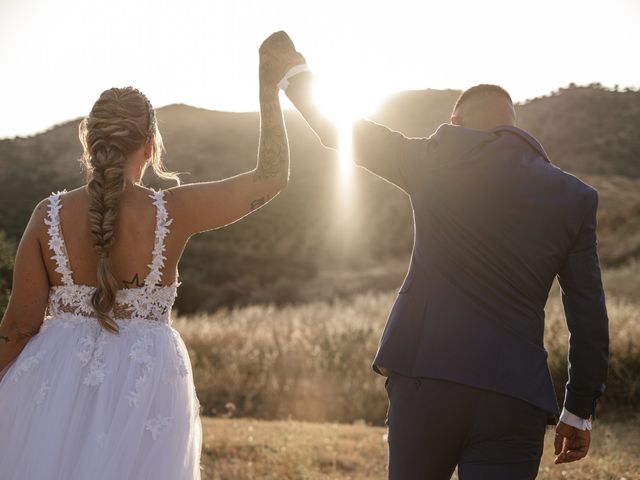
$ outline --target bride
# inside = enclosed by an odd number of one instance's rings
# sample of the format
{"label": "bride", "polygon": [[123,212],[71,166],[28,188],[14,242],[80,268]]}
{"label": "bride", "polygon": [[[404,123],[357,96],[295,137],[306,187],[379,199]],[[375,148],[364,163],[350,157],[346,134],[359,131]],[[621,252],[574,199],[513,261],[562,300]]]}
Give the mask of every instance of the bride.
{"label": "bride", "polygon": [[162,145],[154,110],[144,94],[132,87],[105,90],[80,125],[80,139],[84,148],[83,161],[89,176],[85,187],[53,194],[37,205],[23,235],[16,255],[12,295],[0,327],[0,476],[7,480],[91,480],[200,479],[201,424],[189,357],[179,333],[171,327],[171,310],[178,284],[177,264],[188,240],[194,234],[218,228],[238,220],[272,199],[288,183],[289,167],[288,144],[276,85],[290,66],[273,57],[267,39],[260,49],[260,137],[256,169],[221,181],[181,185],[159,192],[143,186],[141,178],[149,165],[159,177],[178,180],[176,175],[165,170],[160,157]]}

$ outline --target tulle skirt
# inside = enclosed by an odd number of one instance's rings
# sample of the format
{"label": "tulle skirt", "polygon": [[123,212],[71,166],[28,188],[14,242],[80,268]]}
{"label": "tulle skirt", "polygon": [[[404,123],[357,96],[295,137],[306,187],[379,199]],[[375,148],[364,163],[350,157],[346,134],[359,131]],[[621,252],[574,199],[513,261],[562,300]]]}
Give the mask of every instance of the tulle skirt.
{"label": "tulle skirt", "polygon": [[166,323],[139,319],[117,320],[121,334],[115,335],[105,331],[95,319],[69,314],[45,319],[39,333],[32,338],[16,360],[5,370],[0,382],[0,477],[5,480],[200,480],[200,457],[202,438],[198,399],[196,395],[188,353],[179,333]]}

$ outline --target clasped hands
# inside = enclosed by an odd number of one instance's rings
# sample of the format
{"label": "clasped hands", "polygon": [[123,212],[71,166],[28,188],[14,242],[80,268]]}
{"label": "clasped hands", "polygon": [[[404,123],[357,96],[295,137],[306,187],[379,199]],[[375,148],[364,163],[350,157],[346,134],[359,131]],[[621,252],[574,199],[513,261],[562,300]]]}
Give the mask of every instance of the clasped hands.
{"label": "clasped hands", "polygon": [[[260,92],[261,98],[270,99],[278,94],[278,84],[293,67],[306,63],[305,57],[297,51],[292,41],[285,31],[280,31],[270,35],[262,44],[259,51],[260,55]],[[292,71],[291,84],[286,89],[286,95],[303,117],[325,147],[338,150],[338,133],[334,122],[323,114],[313,100],[312,75],[310,71],[302,69],[297,73]]]}
{"label": "clasped hands", "polygon": [[292,41],[285,31],[279,31],[270,35],[262,44],[259,49],[260,61],[260,68],[259,70],[261,90],[266,89],[270,91],[277,91],[278,84],[289,70],[293,67],[297,65],[306,63],[304,56],[296,50]]}

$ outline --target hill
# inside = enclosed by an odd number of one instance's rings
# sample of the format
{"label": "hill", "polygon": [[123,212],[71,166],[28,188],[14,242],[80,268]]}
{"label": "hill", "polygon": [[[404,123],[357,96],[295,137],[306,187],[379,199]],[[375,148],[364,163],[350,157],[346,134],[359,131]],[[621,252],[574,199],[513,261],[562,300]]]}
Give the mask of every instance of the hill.
{"label": "hill", "polygon": [[[349,294],[367,289],[386,290],[399,284],[412,244],[412,220],[407,196],[389,184],[362,171],[354,171],[348,191],[341,187],[338,163],[333,152],[323,148],[296,112],[285,112],[293,162],[290,186],[268,206],[238,224],[194,238],[181,261],[182,284],[177,309],[184,313],[246,303],[270,301],[280,303]],[[541,140],[555,164],[585,179],[601,191],[600,244],[603,263],[616,266],[640,255],[640,91],[614,92],[594,86],[568,88],[518,106],[520,125]],[[174,105],[158,109],[159,124],[167,149],[166,162],[170,168],[184,173],[184,182],[218,179],[247,170],[255,165],[259,123],[258,114],[209,111],[184,105]],[[18,239],[36,202],[54,190],[79,186],[84,179],[78,162],[80,147],[77,137],[77,119],[33,137],[0,140],[0,227],[12,241]],[[387,100],[373,118],[410,136],[428,136],[441,123],[446,122],[459,91],[422,90],[398,93]]]}

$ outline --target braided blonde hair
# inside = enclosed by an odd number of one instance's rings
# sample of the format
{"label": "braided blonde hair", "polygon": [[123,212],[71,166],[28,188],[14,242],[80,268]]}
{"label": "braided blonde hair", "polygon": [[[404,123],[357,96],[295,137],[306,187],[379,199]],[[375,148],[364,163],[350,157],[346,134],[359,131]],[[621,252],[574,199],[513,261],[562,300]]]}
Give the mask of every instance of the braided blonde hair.
{"label": "braided blonde hair", "polygon": [[125,173],[128,155],[145,144],[148,140],[152,139],[152,153],[149,163],[160,178],[179,181],[177,174],[166,170],[161,159],[163,148],[162,139],[157,126],[155,111],[146,96],[132,86],[124,88],[112,88],[104,91],[94,105],[89,115],[79,123],[79,136],[84,150],[81,160],[87,171],[87,186],[90,199],[89,210],[90,228],[95,250],[99,256],[97,271],[97,286],[92,297],[92,304],[102,327],[113,333],[118,333],[118,326],[111,315],[119,285],[112,271],[109,256],[116,239],[115,230],[119,201],[126,185]]}

